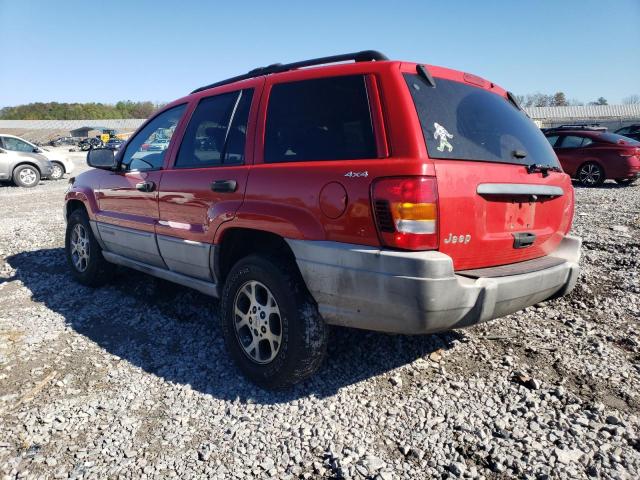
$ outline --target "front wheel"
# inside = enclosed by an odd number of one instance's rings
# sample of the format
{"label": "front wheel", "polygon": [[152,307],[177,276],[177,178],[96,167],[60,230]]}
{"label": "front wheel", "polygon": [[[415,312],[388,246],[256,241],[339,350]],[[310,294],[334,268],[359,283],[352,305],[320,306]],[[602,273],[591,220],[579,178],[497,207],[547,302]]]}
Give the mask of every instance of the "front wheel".
{"label": "front wheel", "polygon": [[38,185],[40,181],[40,174],[39,170],[35,167],[31,165],[21,165],[14,169],[13,176],[13,180],[16,185],[27,188],[32,188]]}
{"label": "front wheel", "polygon": [[224,286],[221,299],[220,323],[227,349],[236,364],[248,378],[263,388],[274,389],[286,388],[311,376],[320,365],[325,355],[328,341],[328,329],[294,266],[285,260],[278,260],[252,255],[241,260],[232,267]]}
{"label": "front wheel", "polygon": [[60,180],[63,176],[65,172],[63,165],[57,162],[52,162],[52,172],[50,178],[53,180]]}
{"label": "front wheel", "polygon": [[68,264],[75,279],[80,283],[87,286],[96,287],[104,284],[110,279],[114,270],[114,266],[105,260],[100,246],[92,232],[88,217],[84,210],[78,209],[71,214],[67,224],[65,240],[65,251]]}
{"label": "front wheel", "polygon": [[578,180],[581,185],[587,187],[595,187],[600,185],[604,182],[605,178],[604,170],[601,166],[594,162],[588,162],[580,167],[578,174]]}

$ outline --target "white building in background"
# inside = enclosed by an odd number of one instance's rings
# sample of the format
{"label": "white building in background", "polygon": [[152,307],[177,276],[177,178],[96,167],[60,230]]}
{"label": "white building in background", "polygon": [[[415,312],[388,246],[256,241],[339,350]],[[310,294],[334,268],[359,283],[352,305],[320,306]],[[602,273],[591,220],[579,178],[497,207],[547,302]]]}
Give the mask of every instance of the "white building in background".
{"label": "white building in background", "polygon": [[634,123],[640,123],[640,104],[633,105],[593,105],[577,106],[555,107],[528,107],[524,109],[539,127],[551,127],[563,124],[584,123],[598,123],[612,131],[627,125]]}

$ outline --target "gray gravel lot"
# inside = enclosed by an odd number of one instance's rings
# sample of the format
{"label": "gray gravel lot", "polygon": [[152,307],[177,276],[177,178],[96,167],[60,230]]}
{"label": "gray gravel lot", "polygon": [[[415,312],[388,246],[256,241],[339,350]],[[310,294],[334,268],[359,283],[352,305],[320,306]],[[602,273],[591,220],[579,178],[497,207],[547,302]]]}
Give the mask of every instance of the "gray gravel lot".
{"label": "gray gravel lot", "polygon": [[63,255],[64,222],[61,214],[66,181],[46,182],[31,190],[0,186],[0,472],[4,478],[190,478],[419,478],[448,477],[485,478],[640,478],[640,242],[640,186],[621,188],[610,182],[597,189],[578,189],[574,232],[584,238],[581,278],[574,294],[477,327],[439,335],[408,337],[334,328],[327,361],[315,377],[287,392],[267,393],[247,382],[228,360],[216,321],[216,303],[200,293],[124,269],[109,286],[95,291],[72,282]]}

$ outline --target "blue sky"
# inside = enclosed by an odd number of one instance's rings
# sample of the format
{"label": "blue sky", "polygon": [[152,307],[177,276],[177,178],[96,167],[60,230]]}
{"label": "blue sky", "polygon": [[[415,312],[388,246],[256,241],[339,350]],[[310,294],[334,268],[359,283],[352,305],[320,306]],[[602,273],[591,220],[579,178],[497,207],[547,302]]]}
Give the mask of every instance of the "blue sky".
{"label": "blue sky", "polygon": [[365,49],[378,49],[392,58],[447,66],[483,76],[516,93],[565,91],[566,96],[587,102],[603,95],[612,104],[631,94],[640,94],[640,0],[485,1],[377,1],[357,2],[327,0],[290,2],[272,1],[121,1],[95,2],[90,0],[74,1],[0,0],[0,107],[38,101],[75,102],[133,100],[170,101],[201,85],[248,71],[257,66]]}

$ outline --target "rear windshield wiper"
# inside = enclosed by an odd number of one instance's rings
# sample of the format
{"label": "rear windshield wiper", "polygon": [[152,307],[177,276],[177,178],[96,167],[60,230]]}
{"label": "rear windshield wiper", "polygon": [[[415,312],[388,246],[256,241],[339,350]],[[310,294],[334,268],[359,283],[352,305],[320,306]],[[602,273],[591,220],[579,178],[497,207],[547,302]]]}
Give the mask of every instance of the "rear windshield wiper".
{"label": "rear windshield wiper", "polygon": [[549,172],[561,172],[561,169],[559,167],[550,165],[536,164],[535,163],[526,166],[527,172],[528,174],[537,173],[542,173],[543,177],[548,176]]}

